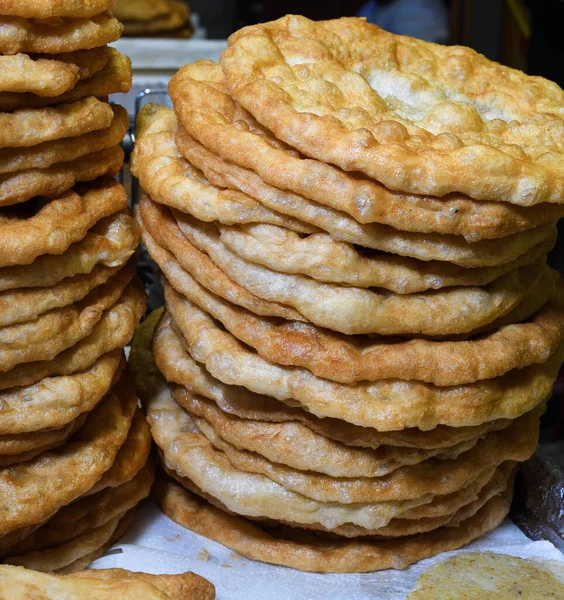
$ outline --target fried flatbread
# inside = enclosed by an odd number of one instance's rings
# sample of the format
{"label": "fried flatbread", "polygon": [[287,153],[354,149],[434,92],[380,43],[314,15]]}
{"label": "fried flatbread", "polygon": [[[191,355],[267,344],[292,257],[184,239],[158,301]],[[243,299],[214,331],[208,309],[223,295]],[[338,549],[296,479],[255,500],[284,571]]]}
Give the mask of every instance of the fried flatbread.
{"label": "fried flatbread", "polygon": [[195,165],[206,164],[210,170],[224,173],[229,188],[243,191],[256,198],[274,197],[277,188],[280,198],[299,200],[299,196],[348,214],[361,223],[375,222],[389,225],[400,230],[462,235],[469,241],[500,237],[556,219],[561,213],[561,208],[544,203],[530,209],[495,201],[483,202],[455,193],[440,197],[402,193],[388,188],[376,181],[300,154],[274,137],[271,131],[263,127],[229,95],[220,66],[210,61],[203,60],[185,66],[172,77],[169,88],[176,110],[185,129],[180,131],[177,140],[181,151]]}
{"label": "fried flatbread", "polygon": [[[89,18],[66,18],[26,19],[19,16],[0,16],[0,54],[10,55],[22,52],[27,53],[44,53],[55,54],[72,52],[79,50],[96,48],[117,40],[123,31],[123,26],[113,17],[111,13],[106,11]],[[33,1],[33,7],[38,4]]]}
{"label": "fried flatbread", "polygon": [[426,569],[418,580],[415,588],[408,596],[408,600],[463,600],[473,598],[479,598],[483,600],[512,600],[518,597],[534,599],[556,599],[564,596],[564,567],[560,561],[521,558],[490,552],[466,552],[442,561]]}
{"label": "fried flatbread", "polygon": [[63,506],[68,504],[83,494],[111,467],[120,448],[126,440],[137,405],[137,396],[124,376],[120,381],[92,413],[73,441],[55,452],[49,452],[31,461],[3,470],[0,474],[0,486],[2,494],[0,534],[3,535],[19,528],[43,522]]}
{"label": "fried flatbread", "polygon": [[16,265],[28,265],[41,255],[48,254],[60,255],[66,251],[70,245],[83,239],[90,228],[102,219],[127,208],[127,198],[124,188],[114,180],[102,179],[89,184],[85,189],[70,190],[58,197],[45,201],[39,201],[33,206],[27,203],[19,210],[3,211],[0,215],[0,268]]}
{"label": "fried flatbread", "polygon": [[174,575],[154,575],[117,569],[98,570],[94,569],[76,572],[70,575],[48,575],[16,566],[2,565],[0,569],[0,581],[9,583],[11,600],[58,600],[63,596],[69,600],[82,600],[87,597],[93,600],[112,600],[118,597],[122,600],[137,600],[141,597],[145,600],[212,600],[215,596],[214,586],[204,578],[190,572]]}
{"label": "fried flatbread", "polygon": [[391,568],[402,569],[419,560],[446,551],[458,548],[494,529],[501,523],[509,511],[510,497],[496,496],[471,518],[454,528],[445,527],[427,534],[382,541],[346,540],[328,539],[299,531],[282,529],[271,531],[242,517],[231,515],[211,505],[171,480],[158,480],[153,492],[162,509],[169,518],[197,533],[210,538],[251,559],[313,572],[366,572]]}
{"label": "fried flatbread", "polygon": [[90,77],[79,82],[70,90],[54,98],[44,98],[28,93],[19,94],[15,93],[0,93],[0,111],[12,111],[23,107],[38,108],[53,104],[72,103],[87,97],[104,97],[116,93],[125,93],[131,88],[132,80],[131,62],[129,58],[121,54],[115,48],[110,48],[108,61],[104,68]]}
{"label": "fried flatbread", "polygon": [[0,207],[4,207],[22,203],[37,196],[49,197],[61,195],[79,182],[85,182],[93,180],[99,177],[113,177],[118,174],[123,165],[124,153],[120,146],[117,145],[86,156],[78,158],[67,163],[57,163],[44,169],[31,169],[13,174],[9,174],[0,176]]}
{"label": "fried flatbread", "polygon": [[5,372],[22,363],[49,360],[89,335],[104,313],[118,302],[123,302],[125,297],[133,292],[127,290],[139,284],[130,283],[135,274],[135,262],[131,261],[114,275],[109,281],[93,289],[89,294],[76,304],[54,309],[42,314],[33,321],[7,326],[0,328],[0,371]]}
{"label": "fried flatbread", "polygon": [[544,363],[508,373],[499,378],[454,387],[438,387],[414,381],[384,380],[347,386],[316,377],[304,369],[287,368],[265,361],[242,345],[228,333],[224,331],[205,313],[193,307],[190,311],[184,313],[182,322],[178,325],[179,335],[168,318],[164,319],[155,335],[153,346],[158,367],[168,380],[188,387],[192,386],[191,361],[183,361],[188,353],[214,377],[226,384],[245,388],[259,395],[266,395],[293,406],[306,406],[308,411],[319,417],[331,417],[384,432],[414,427],[424,430],[430,430],[441,424],[455,427],[477,425],[490,420],[516,418],[543,403],[550,393],[559,370],[564,348]]}
{"label": "fried flatbread", "polygon": [[90,368],[100,357],[107,353],[124,347],[132,337],[136,326],[145,311],[146,305],[146,295],[143,287],[139,282],[127,287],[121,299],[103,314],[88,336],[82,339],[75,345],[62,352],[49,360],[21,364],[9,371],[0,374],[0,386],[2,390],[16,386],[27,385],[41,381],[45,377],[68,375]]}
{"label": "fried flatbread", "polygon": [[123,266],[134,253],[138,243],[137,229],[131,217],[123,212],[118,212],[99,221],[88,231],[83,239],[73,244],[61,255],[44,255],[37,258],[29,265],[0,268],[0,288],[2,292],[28,288],[42,288],[54,286],[66,279],[91,273],[98,265],[110,268]]}
{"label": "fried flatbread", "polygon": [[113,381],[118,379],[124,367],[123,354],[121,350],[115,350],[102,356],[89,368],[71,375],[44,378],[37,383],[13,388],[2,391],[0,395],[4,408],[0,420],[0,434],[13,436],[50,429],[61,428],[94,408],[109,390]]}
{"label": "fried flatbread", "polygon": [[207,255],[226,276],[255,296],[267,301],[292,307],[307,320],[321,327],[347,334],[364,334],[397,335],[414,334],[445,337],[470,332],[485,326],[510,313],[529,295],[544,295],[545,301],[552,297],[560,277],[543,264],[535,264],[507,273],[484,287],[470,286],[447,288],[419,294],[399,294],[320,282],[304,276],[281,273],[241,259],[223,245],[217,225],[200,222],[187,215],[173,210],[173,214],[181,231],[196,248]]}
{"label": "fried flatbread", "polygon": [[284,365],[305,367],[317,376],[344,383],[394,378],[425,381],[440,386],[456,385],[497,377],[511,370],[546,361],[564,343],[564,308],[558,299],[548,303],[527,320],[507,325],[474,339],[457,341],[412,340],[344,336],[309,324],[260,317],[209,292],[181,267],[172,254],[160,246],[145,231],[144,243],[166,277],[165,294],[169,308],[173,311],[184,296],[223,324],[237,339],[254,348],[265,360]]}
{"label": "fried flatbread", "polygon": [[11,113],[0,113],[0,148],[28,147],[50,141],[76,137],[90,132],[108,128],[111,124],[113,117],[113,111],[110,104],[91,97],[69,104],[38,109],[21,109]]}
{"label": "fried flatbread", "polygon": [[468,48],[432,44],[409,37],[393,35],[358,17],[316,22],[290,14],[276,21],[244,28],[230,36],[227,50],[222,54],[221,65],[231,93],[262,124],[279,138],[305,154],[350,171],[361,171],[392,189],[439,196],[458,191],[480,200],[504,201],[526,206],[547,202],[561,203],[564,196],[564,172],[562,165],[564,121],[564,92],[555,84],[498,64]]}

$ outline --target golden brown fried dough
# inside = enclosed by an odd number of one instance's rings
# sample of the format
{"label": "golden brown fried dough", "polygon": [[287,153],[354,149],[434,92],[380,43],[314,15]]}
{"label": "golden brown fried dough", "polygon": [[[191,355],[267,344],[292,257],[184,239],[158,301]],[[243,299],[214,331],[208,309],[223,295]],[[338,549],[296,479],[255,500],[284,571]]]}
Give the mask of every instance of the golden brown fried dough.
{"label": "golden brown fried dough", "polygon": [[42,53],[55,54],[73,52],[79,50],[96,48],[117,40],[123,31],[123,26],[108,12],[103,12],[90,18],[69,18],[25,19],[18,16],[0,16],[0,54],[10,55],[22,52],[29,53]]}
{"label": "golden brown fried dough", "polygon": [[477,201],[461,194],[451,194],[442,197],[408,194],[389,189],[375,180],[349,173],[329,164],[301,155],[274,137],[270,131],[262,126],[228,94],[223,74],[218,64],[204,60],[185,66],[176,73],[170,84],[170,92],[183,127],[177,136],[178,148],[196,166],[221,174],[229,188],[242,191],[257,199],[272,198],[287,202],[302,202],[306,199],[348,214],[361,223],[381,223],[406,231],[461,235],[470,241],[501,237],[548,222],[562,216],[561,207],[542,204],[531,209],[503,203]]}
{"label": "golden brown fried dough", "polygon": [[152,484],[154,480],[154,464],[149,461],[135,475],[131,480],[124,482],[117,487],[104,489],[93,495],[82,497],[71,504],[60,509],[52,518],[19,541],[10,545],[4,545],[2,537],[2,547],[0,551],[2,557],[11,556],[60,545],[91,530],[104,525],[109,521],[134,507],[143,499],[148,496]]}
{"label": "golden brown fried dough", "polygon": [[547,304],[527,321],[503,326],[496,330],[477,339],[456,341],[439,341],[420,339],[404,340],[372,339],[368,337],[347,337],[313,325],[288,321],[279,321],[256,315],[209,292],[181,267],[172,254],[156,244],[148,233],[143,232],[144,243],[171,285],[165,286],[167,304],[172,313],[182,295],[218,320],[238,339],[256,349],[261,356],[270,362],[291,366],[302,366],[318,376],[343,383],[395,378],[426,381],[440,386],[455,385],[497,377],[509,371],[543,361],[556,352],[564,340],[564,307],[557,299]]}
{"label": "golden brown fried dough", "polygon": [[90,273],[97,265],[109,267],[119,267],[126,263],[137,247],[138,237],[135,225],[131,217],[123,212],[118,212],[99,221],[88,231],[83,239],[71,245],[62,255],[43,255],[38,257],[30,265],[5,267],[0,269],[0,290],[5,291],[26,288],[37,288],[53,286],[67,278]]}
{"label": "golden brown fried dough", "polygon": [[124,347],[132,337],[134,330],[145,310],[146,304],[146,297],[143,287],[139,284],[135,284],[126,288],[124,295],[117,303],[104,313],[89,335],[81,340],[75,345],[49,360],[21,364],[9,371],[0,374],[0,389],[5,389],[16,386],[27,385],[38,382],[45,377],[50,377],[60,375],[69,375],[89,368],[104,354]]}
{"label": "golden brown fried dough", "polygon": [[0,148],[28,147],[49,141],[76,137],[92,131],[109,128],[113,118],[113,112],[110,105],[94,98],[86,98],[76,102],[51,108],[31,109],[21,109],[12,113],[0,113]]}
{"label": "golden brown fried dough", "polygon": [[126,208],[127,198],[123,187],[113,180],[102,179],[92,184],[85,190],[78,190],[81,194],[71,190],[47,202],[40,202],[34,212],[28,203],[21,212],[11,211],[0,214],[0,266],[27,265],[31,263],[38,257],[45,254],[62,254],[72,244],[83,239],[90,228],[101,219]]}
{"label": "golden brown fried dough", "polygon": [[158,481],[154,492],[161,508],[169,518],[199,534],[221,543],[251,559],[293,567],[299,570],[315,572],[365,572],[393,568],[404,568],[417,561],[440,552],[456,549],[494,529],[501,523],[509,511],[510,497],[496,496],[472,517],[458,527],[452,528],[445,527],[424,535],[381,541],[347,540],[326,539],[315,535],[292,531],[271,532],[241,517],[229,514],[194,495],[170,480]]}
{"label": "golden brown fried dough", "polygon": [[30,169],[17,173],[0,176],[0,207],[10,206],[22,203],[36,196],[42,196],[47,197],[60,195],[79,182],[91,181],[99,177],[113,177],[118,174],[123,165],[124,157],[123,150],[117,145],[92,154],[78,158],[67,163],[57,163],[44,169]]}
{"label": "golden brown fried dough", "polygon": [[83,157],[120,144],[129,126],[127,112],[122,106],[112,105],[114,117],[109,127],[70,138],[64,138],[43,143],[25,148],[5,148],[0,151],[0,174],[4,175],[24,171],[30,169],[44,169],[56,163],[63,163]]}
{"label": "golden brown fried dough", "polygon": [[361,171],[392,189],[439,196],[458,191],[480,200],[503,201],[528,206],[544,202],[561,203],[564,196],[564,171],[562,165],[564,122],[564,92],[555,84],[494,63],[469,48],[436,45],[408,37],[392,35],[358,17],[316,22],[290,15],[269,23],[243,28],[229,38],[229,46],[220,59],[231,93],[257,120],[279,138],[305,154],[350,171]]}
{"label": "golden brown fried dough", "polygon": [[137,404],[137,398],[125,376],[112,390],[105,399],[92,413],[73,441],[57,451],[47,453],[36,459],[0,472],[0,486],[3,500],[0,507],[2,516],[0,531],[2,535],[19,528],[41,523],[54,514],[60,507],[68,504],[83,494],[111,467],[120,448],[126,439]]}
{"label": "golden brown fried dough", "polygon": [[119,271],[106,283],[95,288],[82,300],[73,305],[54,309],[39,316],[36,320],[0,328],[0,371],[5,372],[22,363],[49,360],[86,337],[90,334],[105,312],[115,304],[123,302],[128,295],[135,294],[133,290],[139,283],[131,281],[135,274],[135,264],[133,260]]}
{"label": "golden brown fried dough", "polygon": [[215,596],[214,586],[202,577],[189,572],[176,575],[155,575],[127,571],[122,569],[90,570],[76,572],[69,575],[48,575],[16,566],[2,565],[0,569],[0,581],[10,583],[11,600],[58,600],[63,596],[69,600],[81,600],[87,597],[93,600],[112,600],[118,597],[123,600],[186,600],[212,600]]}
{"label": "golden brown fried dough", "polygon": [[47,429],[64,427],[82,415],[91,411],[109,390],[113,382],[119,378],[125,366],[121,350],[114,350],[103,355],[88,368],[71,375],[47,377],[32,385],[24,385],[1,391],[0,396],[5,407],[0,422],[0,435],[15,435],[41,431]]}
{"label": "golden brown fried dough", "polygon": [[33,94],[0,93],[0,111],[12,111],[23,107],[32,108],[40,108],[48,105],[66,103],[72,103],[87,97],[105,97],[114,93],[125,93],[131,88],[132,80],[131,63],[129,58],[121,54],[114,48],[110,48],[107,63],[104,68],[89,78],[79,82],[70,90],[54,98],[43,98]]}

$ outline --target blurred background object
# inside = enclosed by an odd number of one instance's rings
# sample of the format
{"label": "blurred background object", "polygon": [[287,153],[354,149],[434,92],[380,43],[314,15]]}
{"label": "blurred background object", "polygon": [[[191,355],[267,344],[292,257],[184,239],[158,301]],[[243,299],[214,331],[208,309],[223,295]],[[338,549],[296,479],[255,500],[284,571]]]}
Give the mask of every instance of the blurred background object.
{"label": "blurred background object", "polygon": [[117,0],[113,10],[114,14],[124,25],[124,36],[159,36],[187,38],[192,36],[193,30],[190,18],[190,10],[188,4],[179,0]]}

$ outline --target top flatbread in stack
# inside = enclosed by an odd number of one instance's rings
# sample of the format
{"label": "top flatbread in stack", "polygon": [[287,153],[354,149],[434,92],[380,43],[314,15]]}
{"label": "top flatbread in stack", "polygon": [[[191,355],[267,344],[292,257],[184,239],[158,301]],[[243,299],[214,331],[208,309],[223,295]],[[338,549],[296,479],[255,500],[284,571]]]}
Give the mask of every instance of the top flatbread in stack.
{"label": "top flatbread in stack", "polygon": [[136,398],[126,373],[123,351],[145,309],[145,294],[135,275],[137,228],[128,212],[126,192],[113,178],[124,164],[120,143],[129,125],[126,109],[107,103],[107,95],[128,90],[131,84],[130,61],[106,45],[120,36],[123,27],[110,13],[113,1],[95,0],[84,2],[51,0],[46,2],[0,2],[0,405],[0,556],[2,561],[46,571],[71,572],[85,567],[125,531],[140,500],[148,495],[154,474],[149,458],[150,441],[149,430],[137,411]]}
{"label": "top flatbread in stack", "polygon": [[289,16],[274,22],[245,28],[231,37],[219,65],[205,60],[184,66],[169,83],[174,110],[149,105],[140,112],[132,168],[145,192],[136,213],[144,244],[162,271],[167,308],[144,323],[134,341],[131,360],[139,394],[166,474],[159,477],[155,493],[164,511],[176,521],[251,558],[310,571],[356,572],[405,567],[420,559],[461,546],[496,527],[509,512],[516,466],[531,456],[537,444],[539,421],[564,356],[564,298],[561,277],[546,264],[546,254],[554,246],[556,221],[564,214],[561,165],[564,93],[553,83],[502,67],[465,48],[443,47],[389,34],[358,18],[320,22]]}

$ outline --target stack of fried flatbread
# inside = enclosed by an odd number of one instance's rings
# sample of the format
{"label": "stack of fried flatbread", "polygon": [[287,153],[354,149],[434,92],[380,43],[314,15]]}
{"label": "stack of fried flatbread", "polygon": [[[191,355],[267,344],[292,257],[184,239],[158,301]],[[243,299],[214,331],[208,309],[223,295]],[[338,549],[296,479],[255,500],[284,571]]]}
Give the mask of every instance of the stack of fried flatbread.
{"label": "stack of fried flatbread", "polygon": [[146,307],[144,291],[135,277],[135,251],[138,240],[137,227],[128,212],[125,189],[112,178],[121,168],[124,155],[119,145],[129,122],[124,108],[107,104],[107,94],[128,90],[131,83],[130,61],[105,45],[120,36],[121,25],[109,12],[112,0],[0,2],[0,470],[0,560],[43,570],[75,570],[91,561],[129,525],[136,504],[147,495],[154,475],[148,461],[150,442],[149,428],[137,409],[137,398],[125,370],[123,351]]}
{"label": "stack of fried flatbread", "polygon": [[312,571],[365,571],[406,565],[441,551],[454,549],[496,527],[509,512],[515,468],[536,450],[539,420],[564,355],[563,283],[545,260],[555,241],[555,223],[564,213],[564,93],[556,85],[495,64],[469,49],[438,46],[389,34],[357,18],[316,23],[291,15],[275,22],[246,28],[231,37],[219,65],[204,60],[180,69],[169,85],[175,111],[151,105],[140,114],[133,168],[145,192],[137,214],[144,242],[165,277],[166,309],[151,339],[150,322],[139,336],[135,362],[148,365],[150,346],[159,372],[136,364],[148,420],[169,477],[156,488],[161,506],[171,518],[252,558]]}
{"label": "stack of fried flatbread", "polygon": [[112,13],[125,25],[123,35],[141,37],[173,37],[188,38],[192,36],[193,31],[188,4],[183,0],[117,0]]}

